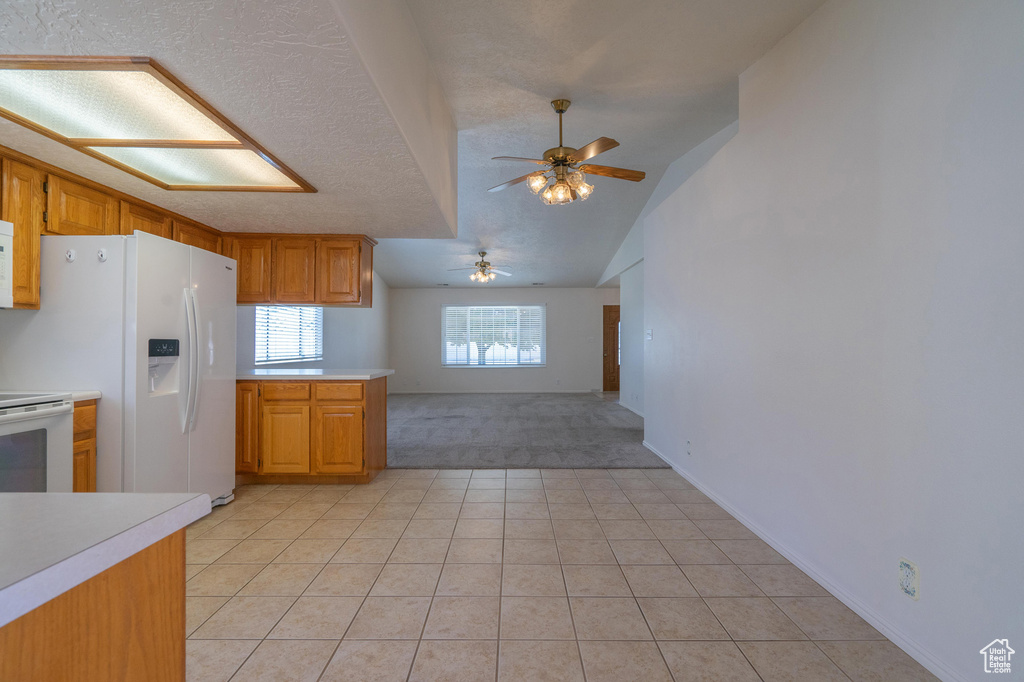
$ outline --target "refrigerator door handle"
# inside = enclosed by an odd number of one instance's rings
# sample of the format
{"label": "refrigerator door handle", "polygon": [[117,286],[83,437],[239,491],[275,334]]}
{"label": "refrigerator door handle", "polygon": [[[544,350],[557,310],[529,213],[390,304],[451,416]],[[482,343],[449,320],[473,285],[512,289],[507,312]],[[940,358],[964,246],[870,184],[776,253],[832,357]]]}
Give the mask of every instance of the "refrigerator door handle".
{"label": "refrigerator door handle", "polygon": [[192,370],[192,405],[190,413],[188,431],[194,431],[201,391],[200,376],[200,326],[198,296],[195,289],[190,289],[192,306],[192,322],[193,326],[192,333],[190,360]]}
{"label": "refrigerator door handle", "polygon": [[190,416],[193,411],[196,394],[195,377],[195,366],[197,362],[196,326],[194,302],[191,288],[185,288],[184,293],[188,339],[187,340],[188,356],[187,379],[187,394],[184,411],[181,415],[181,423],[182,433],[187,433],[190,427]]}
{"label": "refrigerator door handle", "polygon": [[[191,328],[190,288],[184,288],[183,293],[183,300],[186,322],[186,338],[183,344],[182,354],[179,358],[179,397],[178,401],[180,426],[182,433],[186,432],[191,400],[191,373],[187,370],[191,365],[191,349],[188,338]],[[186,353],[189,357],[185,358]]]}

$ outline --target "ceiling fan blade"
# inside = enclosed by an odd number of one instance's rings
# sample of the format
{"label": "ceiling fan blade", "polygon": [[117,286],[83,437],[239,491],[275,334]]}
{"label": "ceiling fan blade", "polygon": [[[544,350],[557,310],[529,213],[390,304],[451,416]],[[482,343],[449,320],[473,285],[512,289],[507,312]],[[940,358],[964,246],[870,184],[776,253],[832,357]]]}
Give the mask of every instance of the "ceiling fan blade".
{"label": "ceiling fan blade", "polygon": [[511,276],[511,273],[506,272],[498,269],[491,268],[489,272],[494,272],[494,273],[506,276]]}
{"label": "ceiling fan blade", "polygon": [[618,146],[620,144],[613,139],[606,137],[601,137],[579,149],[571,155],[572,163],[579,163]]}
{"label": "ceiling fan blade", "polygon": [[487,191],[492,192],[499,191],[523,182],[535,175],[543,174],[544,171],[537,171],[519,177],[496,186],[488,189]]}
{"label": "ceiling fan blade", "polygon": [[504,156],[500,156],[498,157],[492,157],[492,160],[504,160],[519,161],[530,162],[542,165],[546,165],[548,162],[544,160],[526,158],[522,157]]}
{"label": "ceiling fan blade", "polygon": [[480,269],[475,266],[471,267],[466,267],[449,269],[446,271],[454,271],[471,270],[475,270]]}
{"label": "ceiling fan blade", "polygon": [[637,182],[643,180],[646,176],[645,172],[640,171],[604,166],[588,164],[581,168],[585,173],[590,174],[609,177]]}

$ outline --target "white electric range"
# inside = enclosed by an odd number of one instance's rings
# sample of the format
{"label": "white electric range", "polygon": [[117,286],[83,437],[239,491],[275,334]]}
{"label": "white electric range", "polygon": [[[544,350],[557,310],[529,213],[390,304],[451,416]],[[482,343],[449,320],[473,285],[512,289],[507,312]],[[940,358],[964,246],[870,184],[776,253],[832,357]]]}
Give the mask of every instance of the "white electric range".
{"label": "white electric range", "polygon": [[25,392],[0,392],[0,492],[73,492],[73,461],[72,450],[74,406],[71,393]]}

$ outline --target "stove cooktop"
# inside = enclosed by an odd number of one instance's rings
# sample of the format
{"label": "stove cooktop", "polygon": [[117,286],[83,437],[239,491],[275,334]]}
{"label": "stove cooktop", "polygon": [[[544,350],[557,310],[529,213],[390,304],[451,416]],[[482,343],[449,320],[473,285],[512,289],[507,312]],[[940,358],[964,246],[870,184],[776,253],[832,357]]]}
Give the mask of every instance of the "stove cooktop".
{"label": "stove cooktop", "polygon": [[8,392],[0,391],[0,409],[4,409],[65,401],[71,401],[71,394],[67,393],[53,393],[41,392],[35,393],[13,392]]}

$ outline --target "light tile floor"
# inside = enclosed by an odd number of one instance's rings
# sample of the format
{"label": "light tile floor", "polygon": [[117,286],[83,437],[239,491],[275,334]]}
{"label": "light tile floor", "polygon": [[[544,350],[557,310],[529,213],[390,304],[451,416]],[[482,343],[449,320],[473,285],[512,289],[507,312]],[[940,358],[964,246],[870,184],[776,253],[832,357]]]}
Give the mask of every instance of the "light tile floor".
{"label": "light tile floor", "polygon": [[672,470],[390,470],[364,486],[322,485],[245,486],[236,490],[236,500],[190,526],[187,532],[187,671],[189,680],[357,681],[382,680],[538,681],[715,680],[930,680],[936,678]]}

